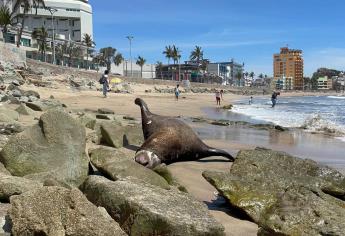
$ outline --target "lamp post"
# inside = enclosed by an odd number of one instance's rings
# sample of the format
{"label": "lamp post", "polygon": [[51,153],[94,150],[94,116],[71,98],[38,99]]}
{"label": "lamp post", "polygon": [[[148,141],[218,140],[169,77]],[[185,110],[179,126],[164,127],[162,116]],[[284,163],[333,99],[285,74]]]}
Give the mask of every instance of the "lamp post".
{"label": "lamp post", "polygon": [[54,21],[54,12],[55,14],[58,10],[54,8],[49,7],[45,8],[50,12],[52,20],[52,36],[53,52],[53,60],[52,64],[56,64],[55,46],[55,36]]}
{"label": "lamp post", "polygon": [[133,78],[132,62],[132,54],[131,50],[132,44],[132,40],[135,38],[132,36],[129,36],[125,37],[129,40],[130,48],[130,54],[131,68],[131,78]]}

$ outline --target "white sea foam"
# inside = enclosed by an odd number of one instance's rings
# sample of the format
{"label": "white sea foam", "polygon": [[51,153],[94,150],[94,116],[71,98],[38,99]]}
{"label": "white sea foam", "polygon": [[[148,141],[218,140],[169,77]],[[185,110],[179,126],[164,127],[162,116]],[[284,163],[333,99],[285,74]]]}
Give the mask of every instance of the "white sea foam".
{"label": "white sea foam", "polygon": [[345,99],[345,96],[328,96],[328,98],[335,99]]}

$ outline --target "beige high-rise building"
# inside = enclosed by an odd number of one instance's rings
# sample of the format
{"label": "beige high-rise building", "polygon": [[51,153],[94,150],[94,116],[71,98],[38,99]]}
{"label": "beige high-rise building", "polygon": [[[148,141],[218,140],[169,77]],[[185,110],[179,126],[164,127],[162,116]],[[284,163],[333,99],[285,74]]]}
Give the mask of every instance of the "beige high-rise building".
{"label": "beige high-rise building", "polygon": [[293,90],[303,90],[304,83],[303,78],[304,63],[302,55],[302,50],[289,49],[288,47],[284,47],[280,49],[280,54],[274,54],[273,58],[274,64],[274,79],[272,85],[272,87],[276,89]]}

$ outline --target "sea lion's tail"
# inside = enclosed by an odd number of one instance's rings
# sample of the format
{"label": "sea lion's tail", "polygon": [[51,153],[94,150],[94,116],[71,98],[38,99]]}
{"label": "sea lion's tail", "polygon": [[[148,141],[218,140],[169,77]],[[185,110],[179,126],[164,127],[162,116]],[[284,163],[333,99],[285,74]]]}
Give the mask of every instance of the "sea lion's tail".
{"label": "sea lion's tail", "polygon": [[231,162],[235,161],[235,158],[227,152],[223,150],[219,149],[211,148],[210,147],[207,151],[208,156],[221,156],[225,157],[231,161]]}

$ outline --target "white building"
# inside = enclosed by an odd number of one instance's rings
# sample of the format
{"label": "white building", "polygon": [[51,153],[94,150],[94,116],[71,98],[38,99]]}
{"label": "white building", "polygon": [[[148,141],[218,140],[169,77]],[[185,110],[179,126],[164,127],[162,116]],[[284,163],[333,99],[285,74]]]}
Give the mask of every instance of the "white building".
{"label": "white building", "polygon": [[[135,63],[135,61],[133,61],[132,66],[132,72],[131,69],[131,65],[130,61],[125,61],[117,66],[113,63],[112,62],[111,69],[111,73],[114,74],[118,74],[122,76],[124,76],[136,78],[141,78],[141,70],[140,66]],[[144,64],[142,71],[142,78],[148,79],[152,79],[156,77],[156,65],[154,64]]]}
{"label": "white building", "polygon": [[[59,40],[71,40],[77,42],[81,42],[85,33],[93,36],[93,29],[92,8],[88,1],[89,0],[45,0],[46,8],[52,9],[50,11],[42,7],[38,8],[36,13],[36,9],[33,8],[26,14],[24,24],[24,30],[21,42],[23,46],[31,46],[32,43],[31,36],[32,31],[43,26],[49,33],[50,38],[53,34],[53,28],[58,41]],[[16,40],[16,34],[9,34],[9,41],[11,42]],[[9,2],[9,7],[12,7],[11,1],[3,0]],[[19,13],[23,13],[23,8],[21,8]],[[18,19],[18,23],[21,23],[21,19]]]}

